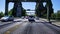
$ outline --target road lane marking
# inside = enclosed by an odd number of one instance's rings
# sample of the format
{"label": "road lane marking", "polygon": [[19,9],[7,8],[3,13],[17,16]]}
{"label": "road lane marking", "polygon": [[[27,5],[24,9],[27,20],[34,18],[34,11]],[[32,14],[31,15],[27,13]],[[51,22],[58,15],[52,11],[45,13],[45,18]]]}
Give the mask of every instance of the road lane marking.
{"label": "road lane marking", "polygon": [[24,23],[20,23],[20,24],[16,25],[13,27],[9,29],[5,32],[3,33],[5,34],[9,34],[15,30],[18,29],[21,24],[23,24]]}

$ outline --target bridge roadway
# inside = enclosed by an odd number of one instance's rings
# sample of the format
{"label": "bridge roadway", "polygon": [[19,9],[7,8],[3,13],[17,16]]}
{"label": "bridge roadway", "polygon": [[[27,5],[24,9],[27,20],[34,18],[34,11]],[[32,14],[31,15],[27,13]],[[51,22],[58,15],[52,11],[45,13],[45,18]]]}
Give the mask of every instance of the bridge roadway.
{"label": "bridge roadway", "polygon": [[24,21],[27,19],[22,19],[21,21],[17,21],[12,23],[12,24],[4,26],[5,27],[0,28],[0,34],[60,34],[60,28],[48,23],[48,22],[45,21],[45,22],[42,20],[36,20],[36,22],[33,22],[31,23],[27,21]]}

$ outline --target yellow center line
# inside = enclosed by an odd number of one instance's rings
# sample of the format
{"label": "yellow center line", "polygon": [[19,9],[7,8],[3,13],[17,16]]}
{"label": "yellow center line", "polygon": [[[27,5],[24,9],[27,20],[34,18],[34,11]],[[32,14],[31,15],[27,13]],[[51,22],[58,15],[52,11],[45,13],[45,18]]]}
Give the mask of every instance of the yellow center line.
{"label": "yellow center line", "polygon": [[3,33],[5,34],[9,34],[15,30],[19,27],[21,27],[19,26],[23,23],[20,24],[15,26],[9,29],[5,32]]}

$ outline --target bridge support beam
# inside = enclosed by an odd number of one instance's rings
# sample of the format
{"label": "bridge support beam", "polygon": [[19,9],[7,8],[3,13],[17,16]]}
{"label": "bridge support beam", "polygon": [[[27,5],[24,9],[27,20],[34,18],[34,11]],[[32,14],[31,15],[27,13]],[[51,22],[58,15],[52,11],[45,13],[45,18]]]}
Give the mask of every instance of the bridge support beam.
{"label": "bridge support beam", "polygon": [[[22,5],[21,2],[16,2],[14,3],[14,9],[13,9],[13,13],[12,12],[13,16],[15,16],[15,17],[21,17],[22,16]],[[13,14],[14,13],[14,14]]]}
{"label": "bridge support beam", "polygon": [[49,6],[47,6],[47,20],[50,21],[49,14]]}
{"label": "bridge support beam", "polygon": [[5,15],[8,15],[8,0],[6,0],[5,3]]}
{"label": "bridge support beam", "polygon": [[17,7],[16,11],[17,9],[16,14],[17,17],[21,17],[22,15],[22,6],[21,2],[18,2],[16,7]]}
{"label": "bridge support beam", "polygon": [[47,18],[49,22],[50,24],[51,22],[50,21],[51,15],[53,12],[52,4],[51,0],[49,1],[47,1]]}
{"label": "bridge support beam", "polygon": [[37,13],[38,17],[40,17],[44,14],[42,13],[44,8],[43,6],[43,2],[39,1],[41,2],[37,2],[36,7],[36,15]]}

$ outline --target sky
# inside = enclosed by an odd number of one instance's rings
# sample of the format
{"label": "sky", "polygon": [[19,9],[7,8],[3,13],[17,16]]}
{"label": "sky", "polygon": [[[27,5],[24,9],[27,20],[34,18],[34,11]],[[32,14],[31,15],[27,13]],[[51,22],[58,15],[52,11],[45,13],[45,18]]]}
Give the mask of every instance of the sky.
{"label": "sky", "polygon": [[[22,7],[25,9],[30,9],[34,10],[35,8],[36,3],[34,2],[22,2]],[[60,0],[52,0],[54,12],[56,13],[59,9],[60,11]],[[5,0],[0,0],[0,13],[1,11],[5,12]],[[13,4],[15,3],[10,2],[8,6],[9,6],[9,7],[8,11],[9,10],[13,8]]]}

